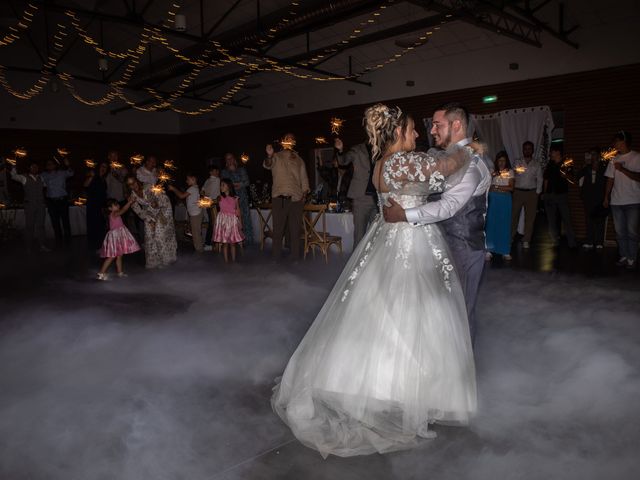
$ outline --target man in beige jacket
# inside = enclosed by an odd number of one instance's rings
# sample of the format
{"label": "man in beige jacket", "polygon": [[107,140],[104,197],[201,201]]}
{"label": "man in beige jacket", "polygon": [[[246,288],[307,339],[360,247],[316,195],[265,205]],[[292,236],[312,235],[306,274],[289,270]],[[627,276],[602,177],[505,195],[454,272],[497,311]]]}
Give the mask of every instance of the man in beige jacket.
{"label": "man in beige jacket", "polygon": [[262,166],[272,172],[272,208],[273,230],[273,243],[272,254],[275,259],[280,259],[285,228],[288,227],[290,237],[291,257],[294,261],[300,259],[300,241],[302,229],[302,219],[305,201],[307,195],[309,191],[309,180],[304,162],[292,148],[295,144],[295,136],[289,132],[284,138],[282,143],[285,148],[276,153],[271,143],[266,146],[267,157]]}

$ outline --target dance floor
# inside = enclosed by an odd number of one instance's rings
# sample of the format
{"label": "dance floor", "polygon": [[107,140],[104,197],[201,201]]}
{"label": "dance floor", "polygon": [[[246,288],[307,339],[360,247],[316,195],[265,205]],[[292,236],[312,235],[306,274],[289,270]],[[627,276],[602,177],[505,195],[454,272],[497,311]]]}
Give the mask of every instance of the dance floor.
{"label": "dance floor", "polygon": [[552,253],[518,251],[511,268],[495,260],[482,287],[478,314],[480,329],[476,351],[480,403],[478,416],[469,428],[436,427],[438,439],[424,441],[416,450],[364,457],[322,459],[318,453],[299,444],[269,407],[273,379],[278,376],[330,290],[345,259],[333,255],[328,266],[320,258],[296,264],[274,264],[254,247],[247,248],[239,264],[226,266],[217,255],[182,252],[176,266],[160,271],[144,271],[139,255],[126,261],[130,277],[102,283],[93,280],[98,263],[75,242],[73,249],[21,259],[17,249],[1,251],[2,313],[0,323],[0,479],[87,480],[388,479],[623,479],[640,478],[638,407],[640,398],[640,272],[619,271],[610,266],[616,253],[609,249],[601,254],[565,251],[566,259],[556,260]]}

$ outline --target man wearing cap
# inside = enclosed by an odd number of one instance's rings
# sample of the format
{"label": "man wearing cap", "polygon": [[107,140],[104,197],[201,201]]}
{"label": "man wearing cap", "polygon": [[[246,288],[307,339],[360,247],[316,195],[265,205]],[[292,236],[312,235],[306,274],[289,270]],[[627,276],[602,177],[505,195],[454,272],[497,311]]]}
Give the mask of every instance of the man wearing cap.
{"label": "man wearing cap", "polygon": [[640,172],[640,153],[631,150],[631,135],[625,131],[619,131],[614,135],[613,146],[619,154],[612,160],[605,171],[605,175],[608,179],[603,207],[611,206],[620,256],[617,265],[631,269],[635,269],[638,246],[638,241],[640,217],[640,182],[634,179]]}

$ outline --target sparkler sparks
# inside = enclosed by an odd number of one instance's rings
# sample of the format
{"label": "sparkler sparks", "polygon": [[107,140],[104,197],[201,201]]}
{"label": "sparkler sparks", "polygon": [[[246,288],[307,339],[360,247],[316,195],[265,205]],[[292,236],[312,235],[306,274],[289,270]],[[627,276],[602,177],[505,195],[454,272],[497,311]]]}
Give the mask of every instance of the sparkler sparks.
{"label": "sparkler sparks", "polygon": [[86,197],[81,196],[74,200],[74,205],[79,206],[81,206],[86,205],[87,201]]}
{"label": "sparkler sparks", "polygon": [[56,151],[59,156],[64,158],[64,157],[68,156],[70,152],[65,148],[61,147],[58,147]]}
{"label": "sparkler sparks", "polygon": [[166,160],[163,164],[164,168],[168,170],[176,170],[177,167],[175,165],[173,160]]}
{"label": "sparkler sparks", "polygon": [[561,168],[566,168],[570,167],[574,165],[574,161],[572,158],[568,158],[564,160],[561,166]]}
{"label": "sparkler sparks", "polygon": [[167,173],[163,171],[160,171],[158,177],[158,181],[162,183],[164,183],[168,182],[172,180],[172,177]]}
{"label": "sparkler sparks", "polygon": [[331,131],[332,134],[339,135],[341,127],[343,126],[344,122],[344,120],[336,117],[332,117],[330,121]]}
{"label": "sparkler sparks", "polygon": [[143,162],[144,158],[144,156],[140,154],[135,154],[129,158],[132,165],[136,166],[141,164]]}
{"label": "sparkler sparks", "polygon": [[508,170],[501,170],[499,176],[502,178],[510,178],[510,174]]}
{"label": "sparkler sparks", "polygon": [[325,137],[319,136],[320,137],[315,137],[315,143],[319,145],[327,144],[327,141]]}
{"label": "sparkler sparks", "polygon": [[112,161],[110,164],[111,169],[115,170],[123,168],[123,164],[120,163],[116,161]]}
{"label": "sparkler sparks", "polygon": [[155,185],[150,188],[150,189],[154,194],[158,195],[164,192],[164,190],[161,185]]}
{"label": "sparkler sparks", "polygon": [[515,167],[514,170],[516,173],[521,174],[525,173],[527,169],[523,166],[517,166],[519,167]]}
{"label": "sparkler sparks", "polygon": [[25,158],[27,155],[28,154],[26,149],[22,148],[16,148],[13,152],[16,158]]}
{"label": "sparkler sparks", "polygon": [[296,143],[295,139],[293,137],[287,136],[280,141],[282,148],[286,149],[291,150],[295,147]]}
{"label": "sparkler sparks", "polygon": [[85,162],[86,167],[92,169],[96,167],[96,163],[94,160],[90,159],[86,159]]}
{"label": "sparkler sparks", "polygon": [[14,159],[6,158],[5,161],[11,165],[14,166],[16,166],[17,163],[16,159]]}
{"label": "sparkler sparks", "polygon": [[204,196],[206,197],[201,197],[198,203],[199,207],[204,208],[210,208],[212,207],[214,202],[213,201],[211,198]]}
{"label": "sparkler sparks", "polygon": [[245,153],[242,153],[240,157],[242,163],[247,164],[250,159],[249,155]]}
{"label": "sparkler sparks", "polygon": [[612,159],[616,157],[619,153],[615,148],[610,148],[602,153],[602,159],[606,161],[612,160]]}

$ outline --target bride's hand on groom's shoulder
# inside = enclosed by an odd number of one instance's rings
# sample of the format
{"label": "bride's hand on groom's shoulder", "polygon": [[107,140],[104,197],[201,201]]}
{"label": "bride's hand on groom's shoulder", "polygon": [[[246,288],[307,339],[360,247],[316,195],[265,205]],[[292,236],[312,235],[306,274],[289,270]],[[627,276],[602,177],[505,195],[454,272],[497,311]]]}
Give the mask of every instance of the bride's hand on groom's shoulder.
{"label": "bride's hand on groom's shoulder", "polygon": [[480,155],[484,155],[487,150],[487,145],[483,143],[476,141],[474,141],[470,143],[469,142],[468,146],[473,149],[476,154]]}
{"label": "bride's hand on groom's shoulder", "polygon": [[395,201],[391,198],[388,199],[389,205],[383,206],[383,215],[386,222],[389,223],[405,222],[407,221],[405,212],[402,206]]}

